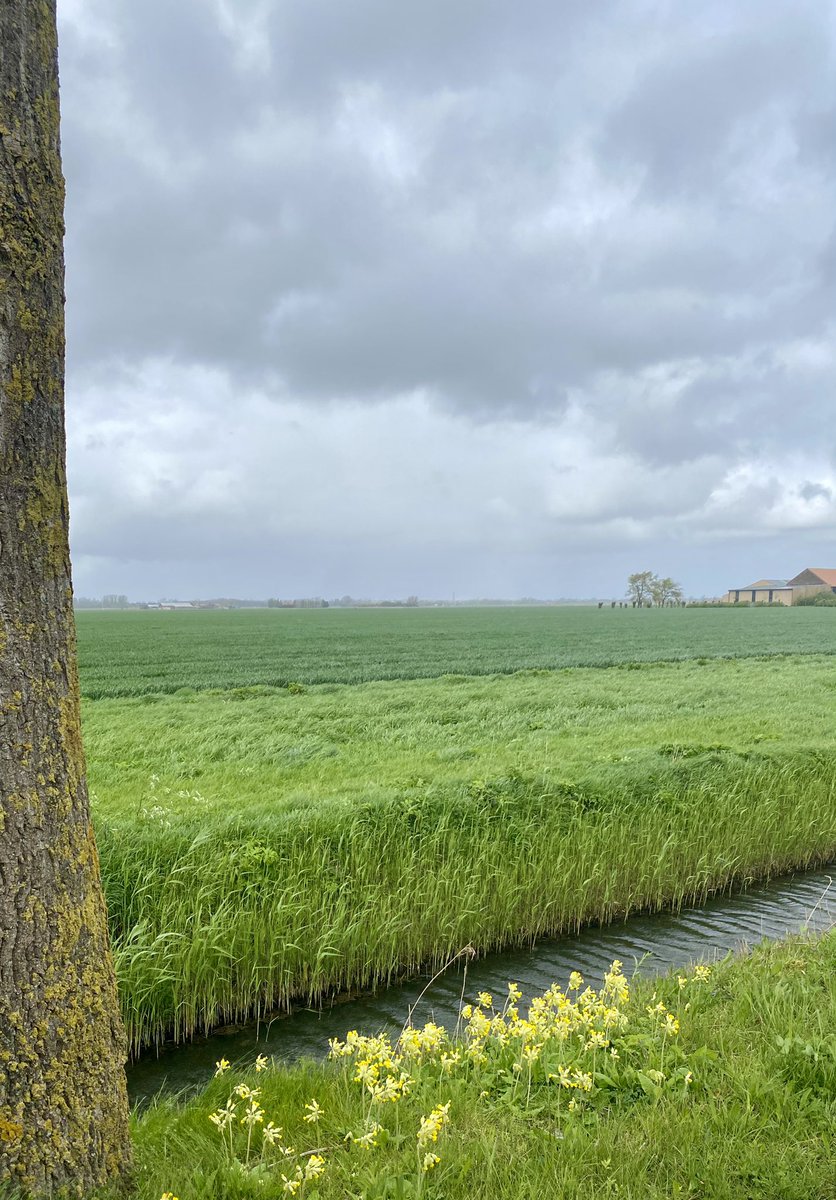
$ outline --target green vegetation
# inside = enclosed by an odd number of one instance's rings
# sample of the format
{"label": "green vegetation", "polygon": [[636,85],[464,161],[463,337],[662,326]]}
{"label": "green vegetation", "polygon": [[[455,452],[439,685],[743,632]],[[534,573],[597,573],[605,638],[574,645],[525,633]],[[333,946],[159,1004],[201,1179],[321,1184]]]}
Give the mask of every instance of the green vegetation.
{"label": "green vegetation", "polygon": [[428,678],[451,672],[470,675],[504,674],[523,669],[583,666],[604,667],[620,663],[796,653],[836,653],[836,627],[830,614],[813,609],[714,607],[709,609],[511,608],[502,609],[282,610],[135,612],[78,612],[77,617],[82,691],[85,697],[96,698],[174,692],[183,687],[196,689],[337,682],[356,683],[374,680]]}
{"label": "green vegetation", "polygon": [[443,960],[468,941],[487,948],[610,919],[636,909],[681,904],[740,881],[829,858],[836,849],[836,753],[833,749],[834,675],[829,656],[656,664],[585,670],[276,690],[263,687],[87,703],[85,727],[97,829],[125,1018],[134,1047],[172,1033],[181,1038],[215,1023],[336,989],[368,986]]}
{"label": "green vegetation", "polygon": [[836,594],[830,591],[823,591],[807,596],[803,596],[796,600],[796,607],[836,607]]}
{"label": "green vegetation", "polygon": [[[297,1194],[301,1199],[443,1197],[447,1200],[519,1200],[524,1197],[617,1197],[621,1200],[756,1200],[831,1200],[834,1195],[836,1064],[832,1031],[836,1022],[836,933],[815,942],[800,937],[758,949],[752,957],[658,981],[634,981],[627,997],[616,973],[605,982],[599,997],[583,1000],[577,989],[552,994],[521,1032],[509,1007],[486,1036],[483,1017],[472,1016],[456,1052],[436,1030],[409,1031],[394,1056],[377,1040],[354,1043],[358,1052],[327,1063],[222,1073],[202,1096],[185,1105],[164,1101],[136,1120],[137,1200],[157,1200],[166,1192],[187,1200]],[[234,1124],[223,1114],[228,1105],[235,1110]]]}

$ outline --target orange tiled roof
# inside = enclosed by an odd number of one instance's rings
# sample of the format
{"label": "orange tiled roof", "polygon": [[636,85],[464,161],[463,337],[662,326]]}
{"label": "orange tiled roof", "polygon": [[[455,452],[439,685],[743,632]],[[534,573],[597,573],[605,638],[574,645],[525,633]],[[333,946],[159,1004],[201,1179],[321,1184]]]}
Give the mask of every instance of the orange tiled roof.
{"label": "orange tiled roof", "polygon": [[[808,568],[798,574],[801,575],[809,573],[816,576],[826,585],[832,587],[836,587],[836,569]],[[790,584],[794,581],[790,579]]]}
{"label": "orange tiled roof", "polygon": [[811,568],[810,570],[827,584],[830,586],[836,586],[836,569],[829,569]]}

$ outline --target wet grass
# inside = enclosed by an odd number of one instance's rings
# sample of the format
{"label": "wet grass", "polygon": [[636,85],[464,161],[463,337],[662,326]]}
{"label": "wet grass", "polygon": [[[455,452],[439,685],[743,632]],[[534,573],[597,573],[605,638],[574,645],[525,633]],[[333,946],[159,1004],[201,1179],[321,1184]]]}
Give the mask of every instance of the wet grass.
{"label": "wet grass", "polygon": [[832,661],[823,656],[626,667],[314,688],[300,692],[254,688],[164,697],[99,701],[85,705],[85,729],[97,827],[126,1023],[135,1047],[346,987],[366,987],[442,960],[468,941],[486,949],[613,918],[633,910],[688,903],[731,884],[829,858],[836,849],[836,753],[830,741],[835,709]]}

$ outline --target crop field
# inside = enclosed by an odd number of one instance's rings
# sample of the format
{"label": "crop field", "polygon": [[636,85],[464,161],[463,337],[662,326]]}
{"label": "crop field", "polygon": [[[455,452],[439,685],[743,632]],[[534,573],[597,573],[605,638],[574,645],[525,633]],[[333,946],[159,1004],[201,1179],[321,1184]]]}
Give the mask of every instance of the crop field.
{"label": "crop field", "polygon": [[179,611],[78,612],[77,619],[82,693],[91,698],[174,692],[182,688],[202,689],[301,683],[358,683],[376,680],[429,678],[451,673],[470,675],[508,674],[522,669],[582,666],[605,667],[621,663],[784,654],[836,653],[836,609],[671,609],[645,610],[578,607],[545,608]]}
{"label": "crop field", "polygon": [[[133,1048],[347,988],[370,987],[437,962],[469,943],[484,949],[618,918],[633,910],[683,904],[738,882],[830,858],[836,850],[836,674],[829,654],[634,663],[604,669],[527,670],[508,675],[445,674],[438,678],[280,688],[266,684],[85,700],[84,725],[94,809],[125,1018]],[[796,617],[768,610],[707,615],[715,619]],[[645,617],[632,612],[604,613],[604,621]]]}

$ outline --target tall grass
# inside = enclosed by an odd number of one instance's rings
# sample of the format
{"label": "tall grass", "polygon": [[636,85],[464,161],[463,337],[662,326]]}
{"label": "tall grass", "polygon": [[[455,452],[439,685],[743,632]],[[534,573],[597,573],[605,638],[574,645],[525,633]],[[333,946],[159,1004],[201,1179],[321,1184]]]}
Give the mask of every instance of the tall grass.
{"label": "tall grass", "polygon": [[836,851],[836,751],[738,754],[720,749],[661,761],[653,771],[624,764],[601,769],[574,784],[557,784],[546,775],[514,771],[493,779],[429,786],[375,802],[329,802],[302,808],[251,805],[243,815],[213,813],[211,822],[185,811],[138,823],[123,815],[100,819],[97,830],[112,924],[123,1011],[133,1049],[171,1036],[180,1039],[222,1023],[348,988],[367,988],[444,959],[467,942],[484,949],[614,920],[636,910],[693,902],[732,884],[827,859]]}

